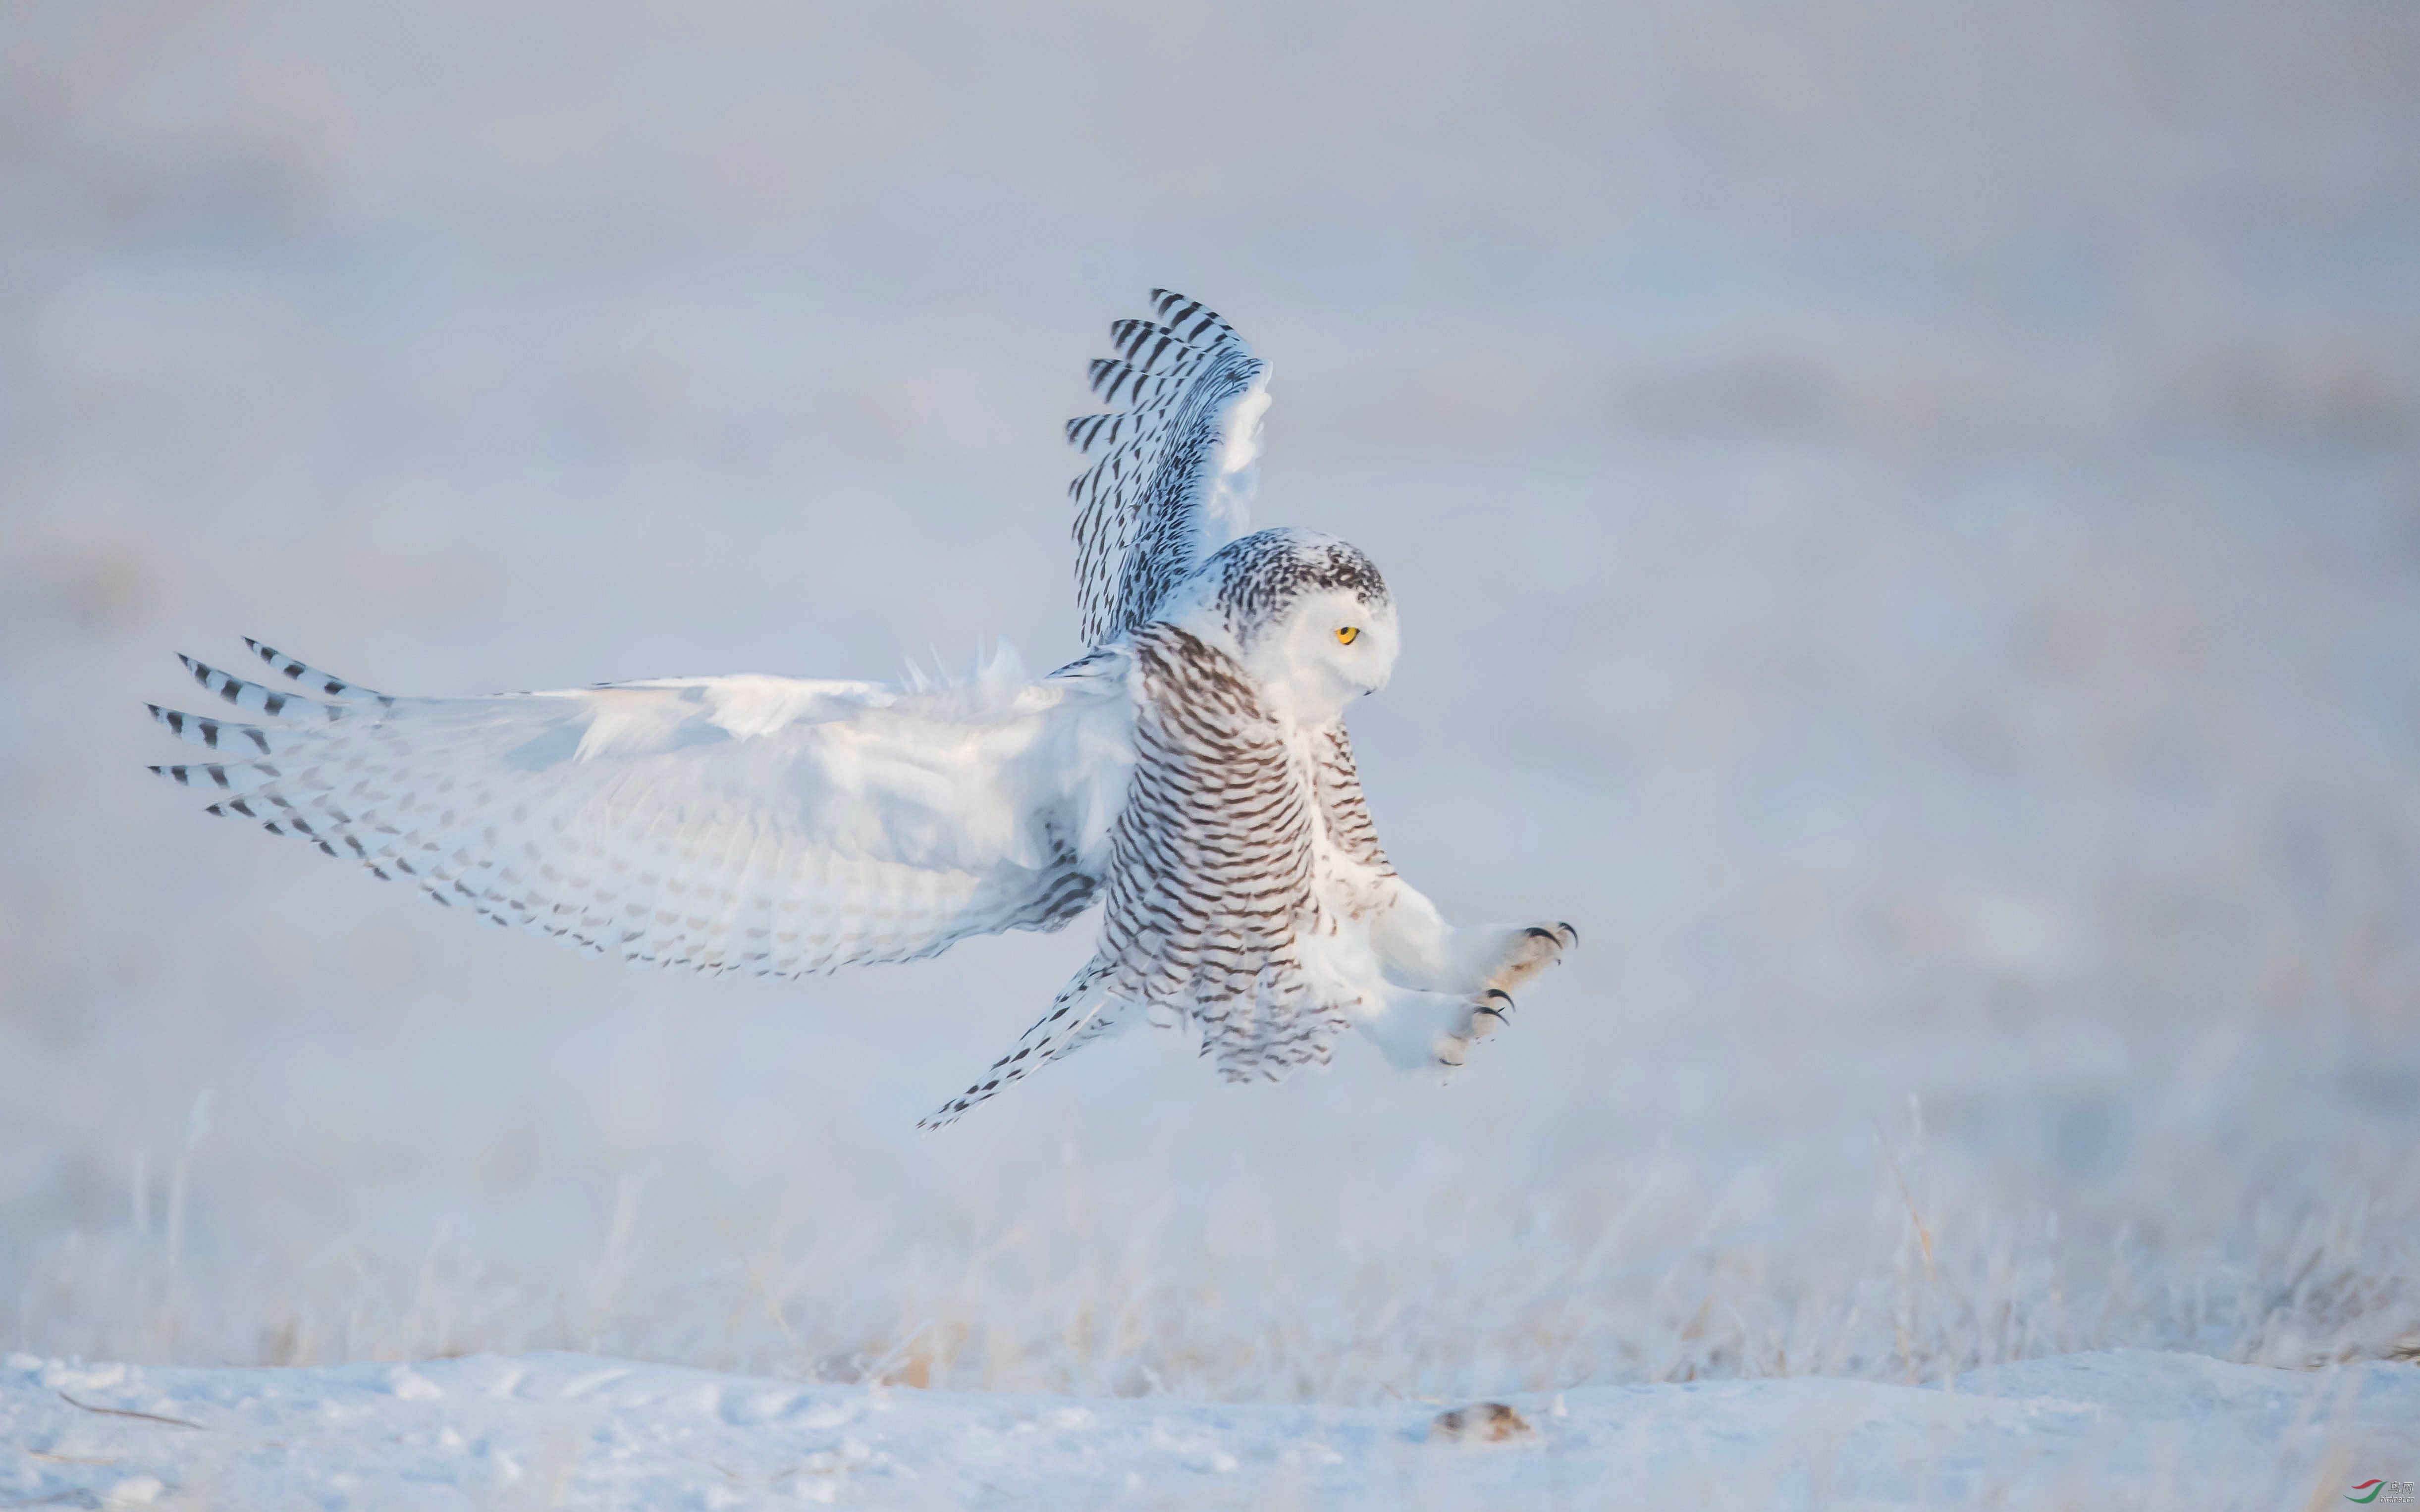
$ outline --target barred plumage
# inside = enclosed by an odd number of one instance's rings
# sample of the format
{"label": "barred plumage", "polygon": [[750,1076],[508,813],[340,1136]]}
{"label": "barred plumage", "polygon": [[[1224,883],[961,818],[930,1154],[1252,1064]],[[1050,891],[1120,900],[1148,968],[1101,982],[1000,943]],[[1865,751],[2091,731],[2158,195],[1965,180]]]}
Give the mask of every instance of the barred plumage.
{"label": "barred plumage", "polygon": [[1158,290],[1148,319],[1119,320],[1088,378],[1110,411],[1068,422],[1067,436],[1095,460],[1076,482],[1078,608],[1088,653],[1047,677],[1030,681],[1004,651],[957,681],[882,684],[750,676],[656,681],[477,698],[396,698],[247,640],[276,683],[256,683],[184,657],[189,675],[244,719],[151,706],[156,722],[207,757],[152,770],[209,798],[207,813],[248,820],[453,906],[639,963],[785,976],[933,955],[971,933],[1062,927],[1097,900],[1104,904],[1094,955],[1034,1026],[927,1124],[945,1124],[1037,1069],[1139,1016],[1189,1025],[1226,1077],[1273,1076],[1327,1058],[1337,1034],[1357,1026],[1402,1066],[1450,1066],[1511,1007],[1510,990],[1576,941],[1568,925],[1454,928],[1388,864],[1363,797],[1342,711],[1387,682],[1399,643],[1392,595],[1371,559],[1345,542],[1300,530],[1246,532],[1267,370],[1228,323],[1196,301]]}
{"label": "barred plumage", "polygon": [[1319,903],[1311,888],[1314,790],[1281,725],[1263,708],[1240,665],[1180,627],[1156,623],[1137,631],[1130,640],[1137,686],[1136,767],[1112,835],[1111,865],[1100,948],[1118,996],[1190,1016],[1201,1029],[1202,1049],[1230,1079],[1279,1074],[1309,1060],[1326,1061],[1330,1039],[1346,1025],[1345,1004],[1327,1002],[1306,972],[1299,941],[1319,929]]}
{"label": "barred plumage", "polygon": [[1091,366],[1091,385],[1105,401],[1125,409],[1067,421],[1067,439],[1096,462],[1069,485],[1078,510],[1075,530],[1080,629],[1088,644],[1102,644],[1146,623],[1167,593],[1219,547],[1240,534],[1254,479],[1260,417],[1266,406],[1266,369],[1226,322],[1196,301],[1165,290],[1154,290],[1155,321],[1120,320],[1110,327],[1117,358],[1096,360]]}
{"label": "barred plumage", "polygon": [[1380,878],[1396,875],[1380,842],[1363,794],[1346,729],[1341,722],[1319,731],[1312,760],[1312,779],[1330,839],[1342,852]]}
{"label": "barred plumage", "polygon": [[[340,706],[286,695],[192,662],[197,680],[238,706],[304,722],[299,727],[236,726],[157,707],[154,717],[188,741],[240,745],[274,759],[157,768],[173,780],[229,794],[208,810],[304,838],[385,879],[410,879],[434,901],[642,963],[786,976],[934,954],[970,933],[1061,927],[1087,905],[1098,880],[1076,853],[1096,795],[1060,748],[1097,717],[1114,735],[1123,691],[1078,673],[1028,685],[1004,658],[959,684],[922,693],[870,685],[743,678],[632,684],[573,691],[448,700],[399,699],[355,689],[363,702]],[[318,688],[352,687],[295,662],[290,675]],[[889,745],[896,768],[867,775],[860,766]]]}

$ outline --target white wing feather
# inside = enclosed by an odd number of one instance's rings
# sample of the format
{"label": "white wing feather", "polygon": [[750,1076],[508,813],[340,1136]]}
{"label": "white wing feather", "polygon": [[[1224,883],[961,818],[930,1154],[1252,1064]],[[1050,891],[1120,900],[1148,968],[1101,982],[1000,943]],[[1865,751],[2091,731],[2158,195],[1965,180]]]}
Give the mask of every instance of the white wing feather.
{"label": "white wing feather", "polygon": [[1069,486],[1076,505],[1077,574],[1081,631],[1088,645],[1101,645],[1147,623],[1167,592],[1220,547],[1249,532],[1249,507],[1256,484],[1262,419],[1268,406],[1267,368],[1224,320],[1194,300],[1165,290],[1153,290],[1153,320],[1119,320],[1110,327],[1115,357],[1095,360],[1089,368],[1092,390],[1115,409],[1066,422],[1068,440],[1097,460]]}
{"label": "white wing feather", "polygon": [[155,769],[175,781],[219,795],[209,811],[253,819],[386,877],[412,880],[433,899],[638,961],[782,976],[934,954],[970,934],[1063,925],[1091,900],[1132,757],[1125,678],[1097,660],[1032,683],[1005,651],[964,683],[935,687],[738,675],[465,699],[392,699],[324,674],[254,642],[262,659],[322,699],[271,689],[187,660],[201,686],[275,724],[240,724],[153,708],[173,733],[233,758]]}

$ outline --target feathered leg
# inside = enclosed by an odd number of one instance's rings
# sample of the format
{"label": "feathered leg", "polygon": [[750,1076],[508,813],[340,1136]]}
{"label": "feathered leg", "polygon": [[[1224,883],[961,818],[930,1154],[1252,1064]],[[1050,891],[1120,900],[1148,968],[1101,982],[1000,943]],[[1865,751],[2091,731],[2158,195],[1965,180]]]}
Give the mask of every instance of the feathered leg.
{"label": "feathered leg", "polygon": [[971,1107],[998,1093],[1047,1062],[1064,1057],[1114,1026],[1126,1005],[1109,995],[1106,984],[1112,967],[1096,956],[1068,982],[1053,1002],[1052,1008],[972,1085],[919,1123],[921,1129],[939,1129],[954,1121]]}
{"label": "feathered leg", "polygon": [[1387,983],[1357,1015],[1357,1026],[1376,1041],[1390,1061],[1403,1068],[1460,1066],[1470,1043],[1502,1028],[1514,1007],[1513,991],[1576,945],[1576,933],[1569,924],[1450,926],[1425,897],[1397,878],[1389,903],[1373,921],[1370,944]]}
{"label": "feathered leg", "polygon": [[1577,933],[1569,923],[1556,922],[1528,926],[1481,925],[1458,927],[1449,925],[1428,899],[1397,878],[1389,905],[1376,917],[1372,941],[1388,980],[1399,986],[1483,999],[1490,992],[1510,993],[1577,945]]}
{"label": "feathered leg", "polygon": [[1391,987],[1371,995],[1355,1014],[1356,1025],[1376,1043],[1388,1061],[1403,1070],[1454,1069],[1462,1065],[1471,1042],[1496,1032],[1513,1005],[1510,995],[1493,988],[1475,997]]}

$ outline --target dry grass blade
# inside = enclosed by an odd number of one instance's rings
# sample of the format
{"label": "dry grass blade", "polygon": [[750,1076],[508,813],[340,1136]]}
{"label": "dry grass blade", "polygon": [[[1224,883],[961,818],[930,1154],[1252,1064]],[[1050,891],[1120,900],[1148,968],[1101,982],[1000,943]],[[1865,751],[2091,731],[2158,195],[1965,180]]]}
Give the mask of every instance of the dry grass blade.
{"label": "dry grass blade", "polygon": [[205,1426],[183,1419],[130,1410],[106,1407],[84,1402],[60,1390],[55,1395],[70,1405],[86,1412],[138,1420],[184,1428],[206,1431]]}

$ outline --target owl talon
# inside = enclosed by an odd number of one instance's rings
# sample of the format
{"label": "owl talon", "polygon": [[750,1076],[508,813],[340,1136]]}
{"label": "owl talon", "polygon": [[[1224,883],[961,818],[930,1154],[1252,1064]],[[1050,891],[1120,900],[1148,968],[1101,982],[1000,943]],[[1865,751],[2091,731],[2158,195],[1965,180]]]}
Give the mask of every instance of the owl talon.
{"label": "owl talon", "polygon": [[1544,926],[1531,926],[1525,932],[1529,936],[1552,941],[1559,950],[1575,949],[1578,943],[1578,933],[1573,925],[1563,921],[1557,921],[1551,928]]}
{"label": "owl talon", "polygon": [[1506,928],[1498,937],[1504,942],[1497,966],[1486,978],[1492,991],[1520,985],[1548,965],[1559,964],[1563,952],[1576,944],[1576,933],[1567,924],[1558,924]]}
{"label": "owl talon", "polygon": [[1469,1016],[1463,1037],[1472,1041],[1489,1038],[1509,1024],[1511,1012],[1514,1006],[1512,998],[1499,989],[1490,989],[1479,998],[1468,1004]]}

